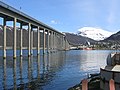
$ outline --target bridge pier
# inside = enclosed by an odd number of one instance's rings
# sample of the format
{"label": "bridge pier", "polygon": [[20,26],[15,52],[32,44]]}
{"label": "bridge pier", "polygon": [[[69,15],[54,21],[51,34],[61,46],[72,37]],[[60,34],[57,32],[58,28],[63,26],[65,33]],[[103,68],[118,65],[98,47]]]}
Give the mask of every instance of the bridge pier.
{"label": "bridge pier", "polygon": [[49,37],[49,29],[47,32],[47,53],[49,53],[49,40],[50,42]]}
{"label": "bridge pier", "polygon": [[30,52],[31,54],[29,55],[33,55],[33,27],[31,27],[31,30],[30,35],[31,33],[30,40],[30,44],[31,42],[30,47]]}
{"label": "bridge pier", "polygon": [[6,57],[6,20],[7,19],[3,18],[3,56],[4,60]]}
{"label": "bridge pier", "polygon": [[23,36],[22,30],[23,32],[22,27],[22,23],[20,23],[20,56],[22,56],[22,46],[23,42],[22,44],[23,40],[22,38]]}
{"label": "bridge pier", "polygon": [[51,31],[51,52],[53,52],[54,43],[53,45],[54,42],[53,41],[53,31]]}
{"label": "bridge pier", "polygon": [[52,50],[52,40],[51,42],[52,36],[51,31],[48,32],[50,32],[49,41],[49,52],[53,51]]}
{"label": "bridge pier", "polygon": [[37,28],[37,55],[41,54],[40,53],[40,38],[39,34],[40,36],[39,25]]}
{"label": "bridge pier", "polygon": [[17,19],[15,18],[14,17],[13,28],[14,28],[13,35],[13,57],[15,60],[16,56],[16,23]]}
{"label": "bridge pier", "polygon": [[45,54],[45,43],[46,45],[45,41],[46,43],[45,39],[46,35],[45,34],[45,29],[43,29],[43,54]]}
{"label": "bridge pier", "polygon": [[30,35],[31,31],[31,24],[29,22],[28,27],[28,57],[30,57],[31,53],[31,48],[30,46],[31,42],[30,44],[31,33]]}

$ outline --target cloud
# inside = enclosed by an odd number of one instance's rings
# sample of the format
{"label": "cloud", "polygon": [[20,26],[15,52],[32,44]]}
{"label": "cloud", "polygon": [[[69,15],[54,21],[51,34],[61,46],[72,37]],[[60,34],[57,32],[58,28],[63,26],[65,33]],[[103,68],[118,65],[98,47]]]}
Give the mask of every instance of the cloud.
{"label": "cloud", "polygon": [[59,24],[59,22],[55,20],[51,20],[51,24]]}

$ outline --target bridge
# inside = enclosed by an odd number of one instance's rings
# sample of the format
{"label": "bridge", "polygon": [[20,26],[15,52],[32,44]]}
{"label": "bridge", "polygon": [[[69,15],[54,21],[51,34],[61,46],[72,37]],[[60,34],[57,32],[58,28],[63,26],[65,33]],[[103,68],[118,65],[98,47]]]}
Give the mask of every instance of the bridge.
{"label": "bridge", "polygon": [[[3,31],[3,44],[1,48],[2,48],[3,52],[3,58],[6,58],[6,50],[11,49],[13,50],[13,58],[16,58],[17,54],[16,55],[17,47],[20,51],[20,56],[23,56],[23,49],[27,49],[28,51],[28,56],[31,56],[33,54],[33,50],[36,49],[37,51],[37,55],[41,54],[40,53],[41,48],[43,52],[43,54],[48,53],[55,51],[62,50],[68,50],[69,48],[69,44],[67,40],[66,41],[66,36],[62,33],[55,29],[43,23],[20,11],[0,1],[0,17],[3,23],[2,25]],[[13,40],[11,44],[9,45],[7,45],[7,40],[5,39],[9,38],[7,36],[7,22],[11,22],[12,23],[11,27],[13,28],[12,32],[12,36]],[[26,43],[23,39],[23,32],[26,31],[27,31],[27,40],[28,42],[26,47],[22,45],[24,44],[22,43]],[[35,46],[33,42],[36,40],[37,38],[37,42]],[[20,44],[18,45],[17,46],[17,41],[20,41]],[[27,27],[26,30],[22,27]],[[18,30],[21,33],[17,34]],[[40,37],[40,34],[42,34],[42,37]],[[34,33],[38,33],[36,34],[34,36]],[[20,38],[17,37],[19,36]],[[42,41],[42,46],[41,44]]]}

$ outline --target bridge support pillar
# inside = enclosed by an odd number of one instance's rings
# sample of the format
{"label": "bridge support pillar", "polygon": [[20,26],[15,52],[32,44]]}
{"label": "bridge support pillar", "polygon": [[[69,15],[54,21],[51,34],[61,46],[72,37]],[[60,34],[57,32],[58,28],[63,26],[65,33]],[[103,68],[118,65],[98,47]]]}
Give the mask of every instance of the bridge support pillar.
{"label": "bridge support pillar", "polygon": [[56,52],[56,33],[54,31],[54,49]]}
{"label": "bridge support pillar", "polygon": [[50,44],[51,48],[51,52],[53,52],[53,31],[51,31],[51,36],[50,34],[51,39],[50,37],[51,41],[50,39],[51,44],[50,42],[51,46]]}
{"label": "bridge support pillar", "polygon": [[40,35],[39,27],[38,25],[37,32],[37,55],[41,54],[40,53],[40,39],[39,35]]}
{"label": "bridge support pillar", "polygon": [[43,54],[45,54],[45,41],[46,43],[45,38],[45,29],[43,29]]}
{"label": "bridge support pillar", "polygon": [[6,19],[4,17],[3,22],[3,57],[5,60],[6,56]]}
{"label": "bridge support pillar", "polygon": [[22,23],[20,23],[20,56],[22,56],[22,40],[23,42],[22,35],[23,37],[22,28]]}
{"label": "bridge support pillar", "polygon": [[49,31],[48,29],[47,36],[47,53],[49,53]]}
{"label": "bridge support pillar", "polygon": [[52,50],[52,40],[51,42],[52,37],[52,33],[53,32],[49,31],[50,32],[49,43],[49,48],[50,48],[49,52],[53,51]]}
{"label": "bridge support pillar", "polygon": [[15,60],[16,56],[16,20],[18,19],[14,18],[13,27],[14,27],[13,36],[13,57]]}
{"label": "bridge support pillar", "polygon": [[31,39],[30,41],[31,45],[30,43],[31,48],[30,49],[31,55],[33,55],[33,28],[31,28],[31,34],[30,32],[31,35]]}
{"label": "bridge support pillar", "polygon": [[28,27],[28,57],[29,57],[31,53],[29,52],[31,52],[30,48],[31,50],[30,45],[31,44],[30,41],[31,36],[30,38],[31,34],[30,36],[31,30],[31,24],[29,22]]}
{"label": "bridge support pillar", "polygon": [[54,42],[55,43],[54,39],[55,40],[55,38],[54,37],[56,36],[54,36],[55,32],[53,32],[53,39],[52,37],[53,41],[53,52],[55,48]]}

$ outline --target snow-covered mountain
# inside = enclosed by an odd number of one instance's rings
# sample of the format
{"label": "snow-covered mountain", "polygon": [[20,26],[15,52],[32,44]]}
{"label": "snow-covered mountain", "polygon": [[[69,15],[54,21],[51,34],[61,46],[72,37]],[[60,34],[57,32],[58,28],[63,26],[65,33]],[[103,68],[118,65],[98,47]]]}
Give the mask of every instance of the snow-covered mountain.
{"label": "snow-covered mountain", "polygon": [[102,40],[103,40],[108,37],[112,35],[113,34],[115,33],[107,31],[106,31],[100,28],[88,27],[82,27],[84,28],[80,28],[78,31],[78,33],[79,35],[87,37],[97,41]]}

